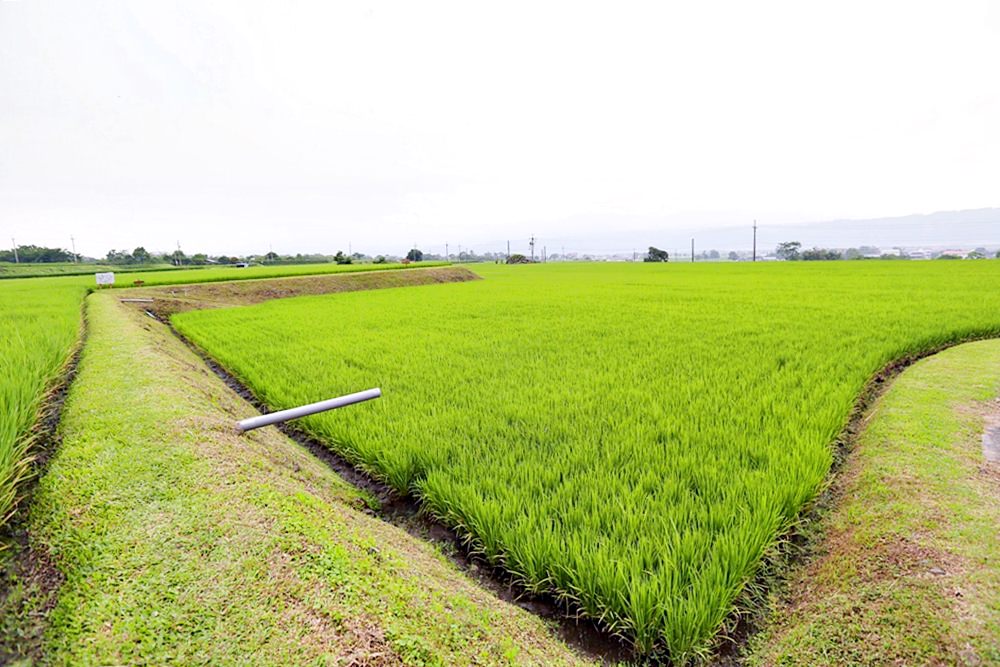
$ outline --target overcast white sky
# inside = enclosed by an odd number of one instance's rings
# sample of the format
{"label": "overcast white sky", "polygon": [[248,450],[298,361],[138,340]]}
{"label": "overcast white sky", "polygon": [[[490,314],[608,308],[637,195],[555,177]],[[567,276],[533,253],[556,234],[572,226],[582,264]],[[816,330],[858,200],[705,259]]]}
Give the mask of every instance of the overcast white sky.
{"label": "overcast white sky", "polygon": [[662,230],[742,224],[755,217],[769,224],[1000,206],[1000,3],[987,1],[669,2],[216,2],[207,0],[167,2],[0,0],[0,235],[26,243],[65,246],[73,234],[80,252],[102,256],[110,248],[182,248],[217,253],[337,251],[400,252],[416,241],[423,249],[499,246],[506,239],[585,237],[617,228]]}

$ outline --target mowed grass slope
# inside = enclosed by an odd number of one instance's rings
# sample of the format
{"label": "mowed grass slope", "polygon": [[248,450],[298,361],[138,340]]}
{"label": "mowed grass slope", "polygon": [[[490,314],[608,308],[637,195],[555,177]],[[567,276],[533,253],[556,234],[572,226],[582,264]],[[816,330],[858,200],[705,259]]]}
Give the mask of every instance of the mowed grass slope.
{"label": "mowed grass slope", "polygon": [[30,472],[32,433],[46,389],[53,384],[77,340],[81,322],[81,302],[87,289],[73,281],[40,278],[31,280],[0,281],[0,526],[8,520],[20,491],[20,485]]}
{"label": "mowed grass slope", "polygon": [[[53,607],[44,591],[24,601],[31,618],[47,617],[47,629],[38,648],[47,664],[213,664],[296,665],[573,664],[580,661],[541,621],[516,607],[502,603],[464,577],[433,548],[361,511],[367,500],[304,449],[271,428],[237,436],[233,423],[254,413],[163,325],[119,304],[112,293],[88,298],[89,338],[61,420],[63,442],[39,485],[29,518],[33,549],[55,565],[63,579]],[[27,581],[19,590],[38,591]]]}
{"label": "mowed grass slope", "polygon": [[819,524],[814,558],[796,568],[784,594],[776,597],[767,629],[754,639],[750,665],[1000,665],[1000,462],[989,462],[984,456],[980,439],[987,425],[1000,425],[1000,339],[963,344],[921,361],[905,371],[876,403],[835,487],[839,501]]}
{"label": "mowed grass slope", "polygon": [[[82,299],[96,285],[93,275],[66,275],[0,280],[0,421],[0,526],[8,521],[20,492],[20,485],[29,474],[32,458],[33,431],[47,389],[56,381],[80,333]],[[119,285],[131,285],[132,279],[143,279],[149,284],[212,282],[237,279],[245,280],[287,275],[304,276],[308,275],[400,269],[405,265],[353,265],[319,264],[242,269],[229,268],[147,271],[117,274]],[[433,266],[433,263],[419,263],[417,267]],[[76,266],[62,264],[61,268]]]}
{"label": "mowed grass slope", "polygon": [[843,426],[864,383],[893,359],[960,339],[1000,332],[1000,262],[924,263],[845,262],[760,265],[600,265],[482,266],[486,281],[278,301],[250,307],[179,314],[173,323],[247,383],[268,404],[279,409],[377,385],[385,392],[380,401],[304,420],[305,427],[397,489],[418,495],[428,509],[472,539],[488,558],[514,572],[529,590],[555,592],[634,640],[641,652],[667,652],[677,662],[706,651],[768,548],[818,490],[832,462],[831,443]]}

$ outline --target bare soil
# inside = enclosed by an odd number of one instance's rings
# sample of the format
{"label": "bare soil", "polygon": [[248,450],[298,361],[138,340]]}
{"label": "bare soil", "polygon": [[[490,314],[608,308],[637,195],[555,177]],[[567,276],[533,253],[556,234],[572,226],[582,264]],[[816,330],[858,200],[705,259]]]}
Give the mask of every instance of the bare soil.
{"label": "bare soil", "polygon": [[[148,310],[165,319],[175,313],[208,308],[221,308],[256,304],[274,299],[389,288],[473,281],[482,279],[478,275],[464,267],[451,266],[420,269],[362,272],[223,282],[203,283],[132,289],[128,290],[128,305]],[[143,302],[138,299],[152,299],[152,302]]]}

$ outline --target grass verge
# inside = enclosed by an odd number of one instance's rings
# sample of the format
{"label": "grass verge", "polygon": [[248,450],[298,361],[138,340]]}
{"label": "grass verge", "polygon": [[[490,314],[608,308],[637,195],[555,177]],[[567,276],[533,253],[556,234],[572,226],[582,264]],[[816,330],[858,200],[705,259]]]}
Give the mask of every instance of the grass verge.
{"label": "grass verge", "polygon": [[749,665],[1000,664],[1000,467],[984,460],[980,439],[986,419],[1000,412],[1000,341],[988,340],[957,346],[923,360],[905,371],[876,403],[833,489],[840,502],[821,519],[813,556],[796,568],[771,601],[770,622],[749,644]]}
{"label": "grass verge", "polygon": [[448,266],[387,271],[374,271],[223,282],[198,283],[180,286],[167,286],[137,289],[129,293],[129,298],[152,299],[152,304],[136,303],[140,307],[148,309],[163,317],[186,311],[207,308],[221,308],[256,304],[273,299],[348,292],[480,280],[479,276],[463,266]]}
{"label": "grass verge", "polygon": [[55,567],[63,580],[55,605],[42,606],[47,617],[43,661],[54,664],[560,664],[579,662],[543,622],[479,589],[433,549],[362,511],[367,500],[301,448],[271,428],[237,437],[231,423],[253,412],[159,323],[119,305],[111,294],[89,296],[89,337],[62,417],[62,444],[38,487],[29,518],[31,548]]}

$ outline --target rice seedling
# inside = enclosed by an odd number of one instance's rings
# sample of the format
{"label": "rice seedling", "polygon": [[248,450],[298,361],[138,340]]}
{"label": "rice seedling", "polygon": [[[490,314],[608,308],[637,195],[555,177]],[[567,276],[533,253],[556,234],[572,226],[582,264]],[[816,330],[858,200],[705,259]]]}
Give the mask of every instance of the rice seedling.
{"label": "rice seedling", "polygon": [[44,392],[53,382],[77,339],[80,323],[80,305],[86,289],[79,280],[39,278],[28,280],[12,280],[0,282],[0,524],[6,523],[18,497],[20,484],[30,472],[31,454],[31,433]]}
{"label": "rice seedling", "polygon": [[[92,274],[78,275],[72,272],[68,275],[0,280],[0,525],[6,523],[14,507],[21,483],[30,472],[32,433],[45,392],[56,378],[78,336],[82,298],[96,285]],[[360,271],[403,269],[403,264],[372,265],[312,264],[308,265],[268,266],[239,269],[226,267],[184,270],[173,269],[121,273],[118,277],[119,286],[131,286],[133,279],[141,279],[147,284],[173,284]],[[80,265],[59,265],[52,270],[68,270]],[[437,265],[429,261],[416,265],[422,267]],[[17,271],[29,265],[16,265]],[[110,267],[95,267],[105,271]]]}
{"label": "rice seedling", "polygon": [[483,266],[485,281],[274,301],[250,307],[182,313],[174,317],[175,326],[243,380],[275,410],[376,385],[385,391],[381,401],[308,418],[301,425],[398,490],[418,496],[427,510],[471,539],[484,557],[512,572],[527,588],[569,598],[584,612],[632,639],[640,653],[665,653],[678,663],[705,652],[769,547],[819,490],[832,462],[831,444],[848,419],[855,400],[873,374],[895,359],[965,338],[1000,333],[1000,262],[844,262],[761,265],[601,265]]}

